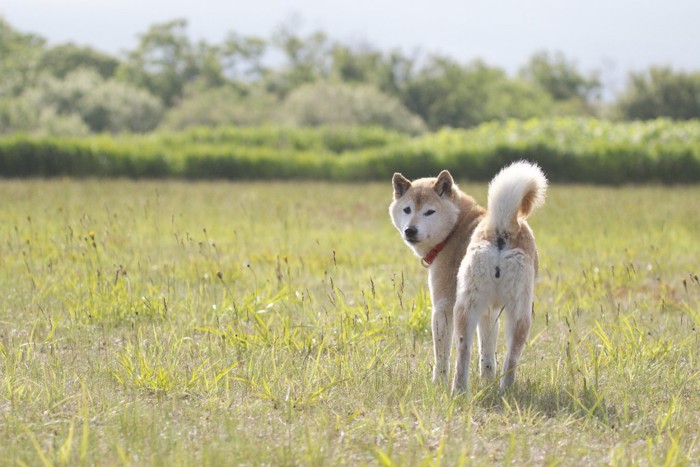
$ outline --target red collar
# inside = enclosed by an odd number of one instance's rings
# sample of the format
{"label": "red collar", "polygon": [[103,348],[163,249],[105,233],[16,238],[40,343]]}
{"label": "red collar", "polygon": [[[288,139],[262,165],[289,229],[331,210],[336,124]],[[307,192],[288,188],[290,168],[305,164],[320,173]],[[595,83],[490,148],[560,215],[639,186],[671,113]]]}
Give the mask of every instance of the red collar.
{"label": "red collar", "polygon": [[441,242],[428,252],[428,254],[422,258],[421,263],[426,268],[430,266],[433,262],[437,256],[444,248],[450,239],[454,232],[454,230]]}

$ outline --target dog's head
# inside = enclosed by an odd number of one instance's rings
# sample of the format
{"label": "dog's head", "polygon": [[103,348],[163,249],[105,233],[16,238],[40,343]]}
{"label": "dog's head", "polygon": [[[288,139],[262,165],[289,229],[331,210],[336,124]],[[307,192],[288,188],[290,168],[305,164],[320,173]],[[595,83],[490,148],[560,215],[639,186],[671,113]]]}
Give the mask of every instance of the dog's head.
{"label": "dog's head", "polygon": [[452,231],[457,221],[459,209],[455,203],[455,199],[458,189],[448,171],[444,170],[435,178],[423,178],[411,181],[398,172],[394,174],[392,180],[394,196],[389,209],[393,225],[397,228],[403,239],[418,255],[422,256],[436,245],[444,240]]}

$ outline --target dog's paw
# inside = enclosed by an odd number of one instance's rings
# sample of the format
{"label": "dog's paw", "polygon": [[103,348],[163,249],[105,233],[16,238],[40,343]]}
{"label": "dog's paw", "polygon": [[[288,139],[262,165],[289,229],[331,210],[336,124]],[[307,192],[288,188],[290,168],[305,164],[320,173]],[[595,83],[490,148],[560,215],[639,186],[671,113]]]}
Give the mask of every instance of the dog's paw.
{"label": "dog's paw", "polygon": [[505,375],[500,381],[498,394],[499,398],[502,398],[512,387],[514,382],[514,378],[508,378],[508,375]]}
{"label": "dog's paw", "polygon": [[436,366],[433,371],[432,382],[435,384],[448,384],[449,368],[445,367],[438,367]]}
{"label": "dog's paw", "polygon": [[455,398],[463,396],[468,397],[468,388],[466,384],[460,384],[455,382],[452,386],[451,394],[453,398]]}

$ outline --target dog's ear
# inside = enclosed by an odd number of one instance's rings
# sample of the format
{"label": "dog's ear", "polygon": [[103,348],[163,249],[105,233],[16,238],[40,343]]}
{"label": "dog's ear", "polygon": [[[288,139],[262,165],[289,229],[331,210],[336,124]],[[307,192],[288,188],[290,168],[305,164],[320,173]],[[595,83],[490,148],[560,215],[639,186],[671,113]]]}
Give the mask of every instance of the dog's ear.
{"label": "dog's ear", "polygon": [[433,188],[437,193],[441,197],[447,195],[451,195],[454,184],[453,179],[451,175],[447,170],[443,170],[438,176],[436,181],[433,186]]}
{"label": "dog's ear", "polygon": [[394,173],[392,178],[392,182],[394,194],[394,199],[398,199],[404,195],[408,190],[411,186],[411,181],[406,178],[400,173]]}

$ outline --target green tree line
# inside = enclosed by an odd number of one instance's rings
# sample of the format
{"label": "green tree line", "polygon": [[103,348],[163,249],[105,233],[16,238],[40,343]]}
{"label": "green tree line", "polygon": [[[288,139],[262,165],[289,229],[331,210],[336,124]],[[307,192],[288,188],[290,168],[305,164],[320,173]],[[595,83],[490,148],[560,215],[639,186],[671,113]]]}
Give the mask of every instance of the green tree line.
{"label": "green tree line", "polygon": [[[229,125],[246,126],[272,125],[299,126],[375,126],[414,135],[446,127],[471,128],[484,122],[559,116],[604,117],[625,120],[665,118],[682,120],[700,118],[700,73],[678,72],[658,66],[642,72],[630,73],[626,87],[611,104],[601,102],[602,87],[598,71],[584,72],[562,53],[536,52],[514,77],[480,60],[463,64],[447,56],[407,54],[400,50],[382,51],[368,45],[348,45],[333,39],[321,31],[304,34],[284,25],[268,38],[245,36],[232,32],[217,44],[189,39],[186,20],[180,19],[154,25],[138,37],[138,45],[118,58],[86,46],[67,44],[50,45],[38,34],[19,32],[0,17],[0,134],[18,133],[79,136],[94,133],[142,133],[154,130],[180,130],[188,127]],[[270,61],[270,55],[282,58]]]}

